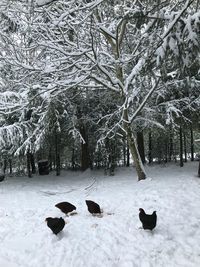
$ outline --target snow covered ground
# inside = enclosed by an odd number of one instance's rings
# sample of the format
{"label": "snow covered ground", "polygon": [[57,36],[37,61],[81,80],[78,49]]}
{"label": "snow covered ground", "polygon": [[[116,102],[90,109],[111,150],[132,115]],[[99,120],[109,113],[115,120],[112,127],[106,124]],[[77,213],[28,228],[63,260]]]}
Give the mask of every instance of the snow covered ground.
{"label": "snow covered ground", "polygon": [[[198,162],[184,164],[183,168],[173,165],[163,166],[154,166],[146,168],[149,178],[144,181],[138,182],[133,168],[118,168],[115,176],[111,177],[104,175],[102,171],[70,172],[63,172],[60,178],[52,174],[47,176],[36,176],[30,179],[26,177],[10,177],[0,184],[0,267],[120,267],[200,267],[200,180],[197,176]],[[149,213],[156,209],[158,217],[157,227],[152,232],[139,229],[141,224],[138,218],[138,210],[141,206]],[[62,216],[68,222],[62,232],[55,237],[44,221],[47,216]],[[104,214],[103,218],[93,217],[87,210],[85,199],[90,199],[98,202],[105,212],[115,213],[111,215]],[[62,201],[68,201],[76,206],[78,214],[67,218],[53,205]]]}

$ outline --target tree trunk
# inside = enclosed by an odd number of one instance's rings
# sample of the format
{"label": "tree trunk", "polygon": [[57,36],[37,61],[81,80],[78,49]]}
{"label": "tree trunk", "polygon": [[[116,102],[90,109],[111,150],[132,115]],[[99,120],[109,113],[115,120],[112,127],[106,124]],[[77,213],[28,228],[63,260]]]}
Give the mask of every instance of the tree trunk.
{"label": "tree trunk", "polygon": [[81,169],[84,171],[89,168],[89,155],[88,142],[88,138],[86,133],[85,126],[82,125],[80,128],[80,132],[82,137],[84,141],[81,142]]}
{"label": "tree trunk", "polygon": [[173,150],[174,156],[174,160],[176,164],[177,161],[177,152],[178,154],[177,150],[176,143],[174,143],[174,152]]}
{"label": "tree trunk", "polygon": [[59,176],[61,171],[60,159],[60,155],[61,154],[57,153],[56,158],[56,175]]}
{"label": "tree trunk", "polygon": [[[138,180],[142,180],[146,178],[146,175],[144,169],[137,146],[137,142],[132,132],[131,126],[129,120],[128,111],[127,106],[124,107],[123,120],[123,127],[127,135],[127,138],[130,151],[135,164],[136,170],[138,176]],[[115,43],[110,37],[109,39],[107,34],[105,37],[110,44],[112,48],[113,54],[115,55],[115,59],[118,60],[120,59],[120,43],[118,38]],[[117,64],[116,65],[116,76],[122,84],[124,84],[123,69],[121,65]],[[124,19],[124,23],[121,24],[121,38],[124,36],[126,27],[126,22]],[[121,99],[125,104],[126,97],[122,89],[121,94]]]}
{"label": "tree trunk", "polygon": [[126,139],[124,136],[123,141],[123,166],[126,166],[127,161],[126,160],[126,150],[127,148],[126,143]]}
{"label": "tree trunk", "polygon": [[76,167],[75,160],[75,150],[73,147],[72,151],[71,164],[73,170],[75,170],[75,165]]}
{"label": "tree trunk", "polygon": [[11,175],[12,173],[12,159],[9,159],[9,171]]}
{"label": "tree trunk", "polygon": [[138,152],[136,141],[131,132],[130,132],[126,135],[128,136],[128,140],[131,153],[131,154],[133,158],[137,173],[138,177],[138,180],[142,180],[146,178],[146,176],[143,166],[140,156],[139,151]]}
{"label": "tree trunk", "polygon": [[184,162],[187,162],[187,147],[186,140],[186,136],[185,131],[183,135],[184,139]]}
{"label": "tree trunk", "polygon": [[27,152],[27,169],[28,177],[31,178],[32,177],[31,166],[31,161],[30,152]]}
{"label": "tree trunk", "polygon": [[5,174],[6,173],[7,165],[7,159],[4,159],[3,168],[3,173]]}
{"label": "tree trunk", "polygon": [[193,130],[192,123],[190,128],[191,142],[191,161],[194,161],[194,143]]}
{"label": "tree trunk", "polygon": [[199,178],[200,176],[200,159],[199,161],[198,174]]}
{"label": "tree trunk", "polygon": [[183,165],[183,147],[182,132],[182,127],[180,126],[179,134],[180,142],[180,167],[183,167],[184,163]]}
{"label": "tree trunk", "polygon": [[54,153],[52,164],[52,169],[55,170],[56,168],[56,157]]}
{"label": "tree trunk", "polygon": [[149,139],[148,148],[149,146],[148,156],[148,160],[150,165],[152,162],[152,137],[151,130],[150,130],[148,135]]}
{"label": "tree trunk", "polygon": [[168,161],[168,139],[165,144],[165,148],[164,161],[166,164]]}
{"label": "tree trunk", "polygon": [[128,143],[128,139],[127,142],[127,149],[126,153],[127,155],[127,159],[126,166],[129,167],[130,165],[130,151]]}
{"label": "tree trunk", "polygon": [[53,170],[53,166],[51,165],[53,165],[52,160],[52,150],[50,147],[49,152],[48,160],[49,164],[49,171],[52,171]]}
{"label": "tree trunk", "polygon": [[162,148],[162,142],[160,138],[160,135],[157,140],[157,150],[158,164],[161,164],[162,160],[162,151],[160,150],[162,150],[161,146]]}
{"label": "tree trunk", "polygon": [[57,133],[55,133],[55,152],[56,156],[55,154],[56,171],[56,175],[59,176],[60,174],[61,167],[60,164],[60,135]]}
{"label": "tree trunk", "polygon": [[143,132],[141,131],[139,132],[137,132],[137,141],[138,149],[143,165],[146,161],[145,158],[144,143],[144,139]]}
{"label": "tree trunk", "polygon": [[32,172],[32,174],[35,174],[36,173],[36,169],[35,162],[34,154],[30,153],[30,160]]}
{"label": "tree trunk", "polygon": [[170,134],[169,141],[170,142],[169,147],[169,160],[171,163],[173,152],[173,134],[172,130],[170,130]]}
{"label": "tree trunk", "polygon": [[134,161],[134,162],[138,177],[138,181],[142,180],[146,178],[146,174],[144,170],[143,164],[141,160],[139,152],[137,147],[137,143],[135,138],[132,132],[130,124],[128,122],[128,117],[127,110],[125,110],[124,113],[124,128],[127,134],[127,137],[130,150],[132,157]]}

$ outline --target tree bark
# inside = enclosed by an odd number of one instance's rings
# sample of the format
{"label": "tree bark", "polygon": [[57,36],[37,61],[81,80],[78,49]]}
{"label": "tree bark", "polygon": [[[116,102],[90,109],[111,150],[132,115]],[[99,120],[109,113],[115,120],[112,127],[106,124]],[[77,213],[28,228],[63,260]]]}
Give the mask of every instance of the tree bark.
{"label": "tree bark", "polygon": [[30,152],[27,152],[27,169],[28,177],[31,178],[32,177],[31,166],[31,161]]}
{"label": "tree bark", "polygon": [[184,131],[183,135],[184,141],[184,162],[187,162],[187,148],[186,139],[186,135]]}
{"label": "tree bark", "polygon": [[129,146],[134,162],[138,176],[138,180],[142,180],[146,178],[146,175],[143,166],[140,156],[137,146],[137,144],[132,132],[131,131],[129,125],[127,128],[127,134]]}
{"label": "tree bark", "polygon": [[56,175],[59,176],[61,171],[60,159],[60,155],[61,154],[57,153],[56,158]]}
{"label": "tree bark", "polygon": [[30,160],[32,172],[32,174],[35,174],[36,173],[36,169],[35,162],[34,154],[30,153]]}
{"label": "tree bark", "polygon": [[200,176],[200,161],[199,161],[198,174],[199,178]]}
{"label": "tree bark", "polygon": [[75,165],[76,167],[75,160],[75,150],[76,149],[72,148],[72,152],[71,163],[72,169],[75,170]]}
{"label": "tree bark", "polygon": [[143,165],[146,161],[145,158],[144,143],[144,139],[143,132],[141,131],[139,132],[137,132],[137,141],[138,149]]}
{"label": "tree bark", "polygon": [[11,175],[12,173],[12,159],[9,159],[9,171]]}
{"label": "tree bark", "polygon": [[53,165],[52,160],[52,150],[50,147],[49,152],[48,160],[49,162],[49,171],[52,171],[53,170],[53,166],[51,165]]}
{"label": "tree bark", "polygon": [[60,136],[56,131],[55,136],[55,152],[56,156],[55,154],[56,171],[56,175],[59,176],[60,174],[61,167],[60,164]]}
{"label": "tree bark", "polygon": [[182,134],[183,136],[182,132],[182,128],[181,125],[179,131],[180,145],[180,167],[183,167],[184,163],[183,162],[183,141],[182,138],[183,140]]}
{"label": "tree bark", "polygon": [[168,139],[165,144],[165,149],[164,162],[167,163],[168,161]]}
{"label": "tree bark", "polygon": [[132,157],[133,157],[134,162],[138,177],[138,181],[142,180],[146,178],[146,174],[144,170],[143,163],[142,163],[140,155],[137,147],[137,143],[132,131],[130,124],[128,122],[128,114],[126,108],[124,111],[124,128],[127,134],[128,143]]}
{"label": "tree bark", "polygon": [[194,161],[194,143],[193,130],[192,123],[190,129],[191,143],[191,161]]}
{"label": "tree bark", "polygon": [[126,152],[127,148],[126,143],[126,139],[124,136],[123,141],[123,166],[126,166],[127,161],[126,158]]}
{"label": "tree bark", "polygon": [[171,163],[172,157],[174,148],[173,150],[173,134],[172,130],[170,130],[169,143],[170,141],[169,146],[169,160]]}
{"label": "tree bark", "polygon": [[148,160],[150,165],[152,162],[152,134],[150,129],[148,136],[149,138],[148,148],[149,146],[148,156]]}
{"label": "tree bark", "polygon": [[3,168],[3,173],[5,174],[6,173],[7,165],[7,159],[4,159]]}
{"label": "tree bark", "polygon": [[127,159],[126,166],[129,167],[130,165],[130,151],[128,143],[128,139],[127,142],[127,149],[126,153],[127,155]]}
{"label": "tree bark", "polygon": [[81,135],[84,141],[81,141],[81,169],[84,171],[89,168],[90,164],[89,163],[89,154],[88,143],[88,139],[85,127],[84,125],[81,125],[80,130]]}

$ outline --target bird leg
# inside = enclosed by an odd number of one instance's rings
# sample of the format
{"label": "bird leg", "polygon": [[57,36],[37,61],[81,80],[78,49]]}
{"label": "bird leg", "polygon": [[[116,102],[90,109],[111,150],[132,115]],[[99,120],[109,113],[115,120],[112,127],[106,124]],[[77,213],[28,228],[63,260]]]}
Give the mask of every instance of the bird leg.
{"label": "bird leg", "polygon": [[73,216],[79,214],[75,211],[71,211],[73,212],[69,212],[68,215],[69,216]]}
{"label": "bird leg", "polygon": [[103,214],[101,213],[93,213],[92,216],[100,218],[104,217],[103,216]]}

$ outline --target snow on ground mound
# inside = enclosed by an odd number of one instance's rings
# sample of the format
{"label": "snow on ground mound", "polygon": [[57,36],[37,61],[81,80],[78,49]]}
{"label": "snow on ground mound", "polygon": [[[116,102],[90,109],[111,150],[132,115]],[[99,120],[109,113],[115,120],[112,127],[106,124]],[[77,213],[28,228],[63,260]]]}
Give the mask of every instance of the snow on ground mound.
{"label": "snow on ground mound", "polygon": [[[146,168],[150,178],[144,181],[138,182],[133,168],[124,168],[118,169],[116,175],[111,177],[105,176],[100,172],[95,171],[82,173],[63,172],[60,178],[52,175],[44,176],[37,176],[31,179],[24,177],[8,178],[0,184],[0,267],[124,267],[195,267],[200,266],[200,251],[199,247],[200,237],[200,181],[196,176],[198,162],[188,163],[182,168],[173,165],[164,167],[155,166]],[[158,217],[157,226],[152,232],[140,229],[141,224],[138,218],[138,210],[141,206],[148,214],[156,209]],[[47,226],[44,220],[48,217],[62,216],[68,222],[62,232],[55,236]],[[69,201],[77,207],[77,215],[67,217],[53,206],[60,201]],[[103,218],[93,217],[88,211],[84,199],[91,199],[98,203],[104,211]]]}

